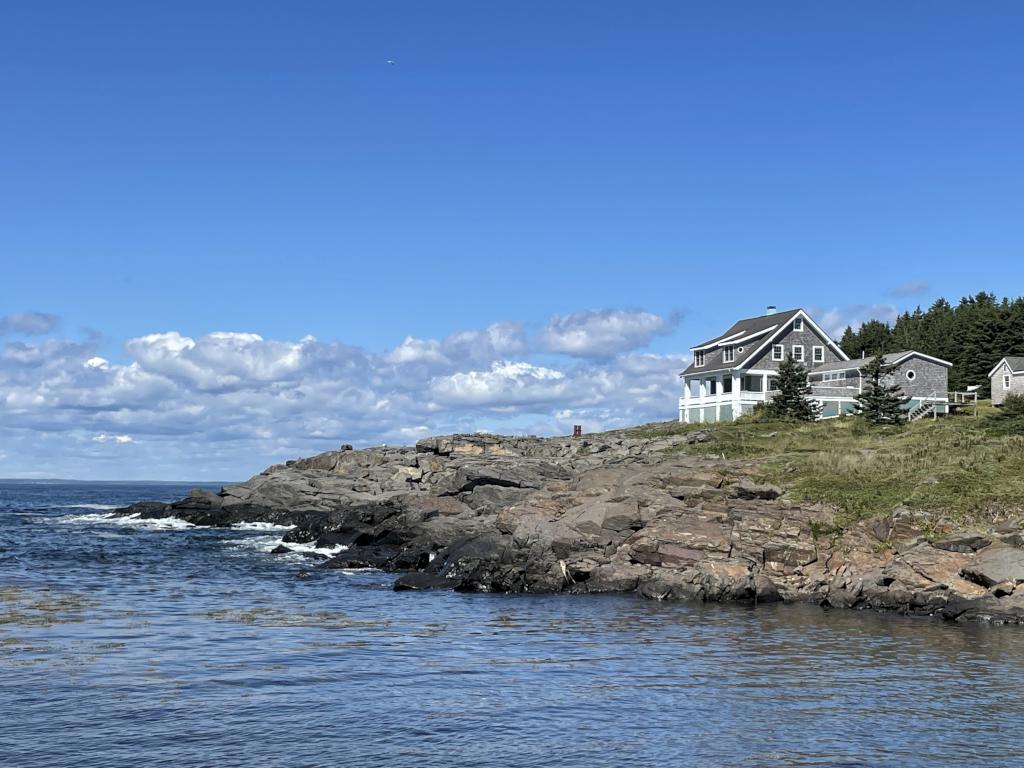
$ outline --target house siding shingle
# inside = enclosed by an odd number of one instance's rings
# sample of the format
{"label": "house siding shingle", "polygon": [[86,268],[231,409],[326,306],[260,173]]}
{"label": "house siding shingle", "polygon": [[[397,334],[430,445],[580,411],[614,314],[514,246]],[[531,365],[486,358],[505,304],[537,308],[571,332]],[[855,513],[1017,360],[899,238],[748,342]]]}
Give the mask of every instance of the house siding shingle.
{"label": "house siding shingle", "polygon": [[[791,353],[793,345],[804,345],[804,365],[812,372],[816,366],[812,361],[813,346],[824,346],[824,362],[817,365],[839,362],[841,359],[829,345],[828,340],[823,338],[813,331],[809,324],[805,322],[803,331],[794,331],[791,320],[784,335],[774,340],[758,355],[743,366],[750,369],[778,371],[781,363],[771,359],[772,347],[776,344],[783,344],[787,355]],[[765,339],[761,339],[758,343],[763,343]]]}
{"label": "house siding shingle", "polygon": [[[1014,374],[1004,362],[990,379],[992,398],[993,405],[1001,405],[1009,394],[1024,395],[1024,373],[1018,373]],[[1006,374],[1011,375],[1011,386],[1010,390],[1003,389],[1003,376]]]}

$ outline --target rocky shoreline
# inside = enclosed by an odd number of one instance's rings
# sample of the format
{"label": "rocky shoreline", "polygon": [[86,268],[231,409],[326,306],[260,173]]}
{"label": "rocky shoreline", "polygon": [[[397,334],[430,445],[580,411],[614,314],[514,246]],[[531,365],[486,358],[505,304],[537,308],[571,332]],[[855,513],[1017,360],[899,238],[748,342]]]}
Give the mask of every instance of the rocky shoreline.
{"label": "rocky shoreline", "polygon": [[792,503],[783,488],[751,482],[755,463],[691,457],[676,449],[688,442],[714,438],[706,432],[636,438],[626,431],[576,439],[458,435],[425,439],[411,447],[343,449],[271,467],[247,481],[214,493],[198,490],[175,504],[144,502],[119,510],[115,514],[180,518],[197,525],[225,526],[248,521],[293,525],[284,541],[341,550],[318,565],[325,568],[371,567],[400,573],[394,588],[543,593],[637,592],[647,598],[753,602],[806,601],[832,607],[888,610],[941,616],[947,619],[1024,623],[1024,535],[1020,520],[978,530],[935,529],[925,513],[903,509],[840,532],[835,526],[835,511],[826,505]]}

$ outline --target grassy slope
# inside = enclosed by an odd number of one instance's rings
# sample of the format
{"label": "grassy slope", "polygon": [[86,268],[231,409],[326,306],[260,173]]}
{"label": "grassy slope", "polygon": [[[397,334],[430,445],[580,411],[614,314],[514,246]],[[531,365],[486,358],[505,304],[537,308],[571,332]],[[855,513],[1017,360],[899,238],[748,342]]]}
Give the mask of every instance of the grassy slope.
{"label": "grassy slope", "polygon": [[[835,419],[816,423],[737,423],[713,425],[714,441],[684,447],[690,454],[760,459],[757,472],[759,479],[786,486],[790,499],[833,503],[840,511],[838,522],[845,526],[857,520],[886,515],[900,505],[940,514],[959,524],[1003,519],[1024,511],[1024,434],[1000,434],[1006,430],[993,427],[991,407],[982,407],[979,417],[965,415],[936,420],[927,419],[896,428],[877,428],[854,418]],[[679,433],[701,429],[702,425],[684,425],[670,422],[633,429],[631,434],[644,435]]]}

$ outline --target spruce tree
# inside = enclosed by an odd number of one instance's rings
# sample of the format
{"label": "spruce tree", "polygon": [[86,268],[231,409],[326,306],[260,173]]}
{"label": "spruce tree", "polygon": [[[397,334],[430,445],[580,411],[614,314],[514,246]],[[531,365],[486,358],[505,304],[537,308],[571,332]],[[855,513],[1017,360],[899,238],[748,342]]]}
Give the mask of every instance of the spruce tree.
{"label": "spruce tree", "polygon": [[882,356],[880,355],[870,359],[861,369],[863,384],[862,392],[856,398],[854,409],[856,414],[877,425],[888,424],[902,424],[907,416],[906,405],[910,399],[902,394],[900,387],[897,383],[887,383],[884,379],[886,372]]}
{"label": "spruce tree", "polygon": [[813,390],[808,384],[808,373],[804,365],[795,361],[790,354],[786,358],[780,365],[778,372],[778,391],[773,399],[766,405],[765,412],[769,418],[804,421],[813,421],[820,417],[821,407],[817,402],[809,398]]}

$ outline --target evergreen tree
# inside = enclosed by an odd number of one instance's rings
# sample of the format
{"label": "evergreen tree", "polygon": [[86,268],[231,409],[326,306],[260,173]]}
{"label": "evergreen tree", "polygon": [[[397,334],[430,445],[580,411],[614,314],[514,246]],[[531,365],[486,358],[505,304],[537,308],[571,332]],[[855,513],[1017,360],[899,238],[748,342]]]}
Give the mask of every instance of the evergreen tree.
{"label": "evergreen tree", "polygon": [[843,334],[839,343],[844,352],[851,358],[859,356],[859,337],[858,333],[854,332],[851,326],[847,326]]}
{"label": "evergreen tree", "polygon": [[905,408],[910,399],[903,395],[899,384],[884,380],[887,372],[881,355],[870,359],[861,369],[864,384],[862,392],[856,398],[855,413],[874,424],[902,424],[908,414]]}
{"label": "evergreen tree", "polygon": [[808,384],[808,373],[804,365],[795,361],[790,354],[780,365],[778,372],[778,391],[773,399],[766,406],[765,413],[769,418],[804,421],[813,421],[820,417],[821,410],[820,404],[808,397],[812,394],[812,389]]}

